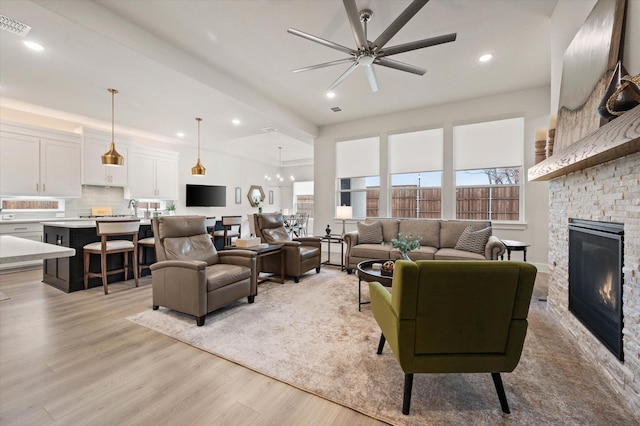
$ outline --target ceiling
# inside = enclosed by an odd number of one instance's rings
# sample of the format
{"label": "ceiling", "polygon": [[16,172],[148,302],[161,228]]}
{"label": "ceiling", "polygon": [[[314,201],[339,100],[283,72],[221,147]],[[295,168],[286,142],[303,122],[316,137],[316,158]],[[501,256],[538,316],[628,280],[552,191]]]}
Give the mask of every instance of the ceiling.
{"label": "ceiling", "polygon": [[[203,149],[230,152],[276,164],[279,160],[278,146],[282,146],[282,162],[286,165],[307,160],[313,156],[313,140],[322,126],[373,116],[550,84],[550,17],[558,0],[431,0],[387,45],[391,46],[457,31],[457,41],[401,54],[392,58],[429,70],[424,76],[376,66],[380,91],[372,93],[363,70],[358,70],[338,86],[334,100],[325,98],[326,89],[349,65],[340,65],[294,74],[293,69],[344,58],[345,54],[287,33],[291,27],[351,48],[356,46],[341,0],[247,0],[239,1],[209,0],[104,0],[88,1],[64,0],[0,1],[1,13],[33,27],[25,38],[0,30],[0,107],[48,115],[82,125],[111,130],[111,87],[120,90],[115,99],[115,130],[171,143],[197,145],[196,117],[202,117],[201,138]],[[411,2],[407,0],[357,0],[358,9],[370,8],[374,15],[367,28],[370,40],[378,36]],[[28,38],[45,46],[42,52],[29,51],[22,42]],[[493,61],[482,64],[476,60],[482,53],[493,53]],[[242,121],[237,127],[230,122],[235,117]],[[332,112],[331,107],[341,107],[341,112]],[[183,140],[175,134],[184,131]]]}

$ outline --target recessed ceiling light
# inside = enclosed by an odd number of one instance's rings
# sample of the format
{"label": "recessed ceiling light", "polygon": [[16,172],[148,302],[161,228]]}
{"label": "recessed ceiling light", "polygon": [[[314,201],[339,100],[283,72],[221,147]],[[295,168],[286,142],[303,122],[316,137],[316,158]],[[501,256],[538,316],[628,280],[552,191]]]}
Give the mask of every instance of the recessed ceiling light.
{"label": "recessed ceiling light", "polygon": [[326,97],[330,99],[332,99],[336,97],[336,96],[335,92],[331,91],[327,91],[326,93]]}
{"label": "recessed ceiling light", "polygon": [[36,42],[26,40],[23,42],[25,46],[32,50],[37,51],[43,51],[44,49],[44,47]]}
{"label": "recessed ceiling light", "polygon": [[180,138],[184,138],[185,136],[186,135],[182,132],[178,132],[177,131],[176,136]]}
{"label": "recessed ceiling light", "polygon": [[479,62],[487,62],[491,60],[493,56],[491,55],[493,54],[482,54],[478,59]]}
{"label": "recessed ceiling light", "polygon": [[235,126],[237,126],[241,124],[241,121],[240,120],[236,118],[237,119],[233,119],[232,122]]}

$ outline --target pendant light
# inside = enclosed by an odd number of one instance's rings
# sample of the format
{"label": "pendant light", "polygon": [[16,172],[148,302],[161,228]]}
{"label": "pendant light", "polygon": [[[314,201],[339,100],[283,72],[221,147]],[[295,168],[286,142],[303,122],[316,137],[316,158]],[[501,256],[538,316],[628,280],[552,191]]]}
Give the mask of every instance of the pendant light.
{"label": "pendant light", "polygon": [[200,118],[196,118],[196,120],[198,124],[198,153],[197,164],[193,167],[192,168],[192,175],[197,176],[204,176],[206,173],[206,168],[201,164],[200,157],[200,122],[203,120]]}
{"label": "pendant light", "polygon": [[114,166],[119,167],[123,166],[124,162],[124,157],[116,151],[115,147],[114,124],[114,95],[119,92],[115,89],[109,88],[108,90],[112,95],[112,139],[110,147],[110,150],[101,156],[102,164],[106,166]]}

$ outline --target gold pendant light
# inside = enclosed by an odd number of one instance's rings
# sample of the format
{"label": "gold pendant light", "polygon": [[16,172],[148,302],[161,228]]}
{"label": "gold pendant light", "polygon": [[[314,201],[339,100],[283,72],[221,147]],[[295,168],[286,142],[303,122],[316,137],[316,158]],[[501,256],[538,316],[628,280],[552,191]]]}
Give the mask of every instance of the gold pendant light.
{"label": "gold pendant light", "polygon": [[110,150],[101,156],[102,164],[106,166],[114,166],[119,167],[123,166],[124,162],[124,157],[116,151],[115,147],[114,124],[114,95],[119,92],[115,89],[109,88],[108,90],[112,95],[112,139],[110,147]]}
{"label": "gold pendant light", "polygon": [[198,153],[197,164],[193,167],[192,168],[192,175],[197,176],[204,176],[206,173],[206,168],[201,164],[200,157],[200,122],[203,120],[200,118],[196,118],[196,120],[198,124]]}

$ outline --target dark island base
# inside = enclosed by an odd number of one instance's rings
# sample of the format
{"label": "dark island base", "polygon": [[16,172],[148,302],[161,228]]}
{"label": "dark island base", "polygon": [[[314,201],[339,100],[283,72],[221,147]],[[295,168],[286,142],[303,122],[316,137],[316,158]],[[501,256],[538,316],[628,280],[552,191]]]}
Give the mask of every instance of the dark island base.
{"label": "dark island base", "polygon": [[[68,293],[84,289],[84,279],[83,248],[86,244],[100,241],[95,228],[71,228],[52,226],[44,224],[44,242],[74,248],[76,252],[75,256],[55,259],[48,259],[43,261],[43,282]],[[107,265],[109,270],[123,268],[123,255],[110,255],[107,260]],[[139,239],[153,236],[150,225],[140,225]],[[100,256],[91,255],[90,271],[100,271]],[[124,280],[124,273],[108,275],[108,282],[110,283]],[[144,263],[152,263],[155,255],[152,250],[145,250],[145,256]],[[90,278],[88,284],[89,288],[98,286],[102,286],[101,278]],[[150,274],[149,269],[143,269],[142,277]],[[129,279],[134,278],[129,272]],[[128,260],[133,264],[133,259]]]}

